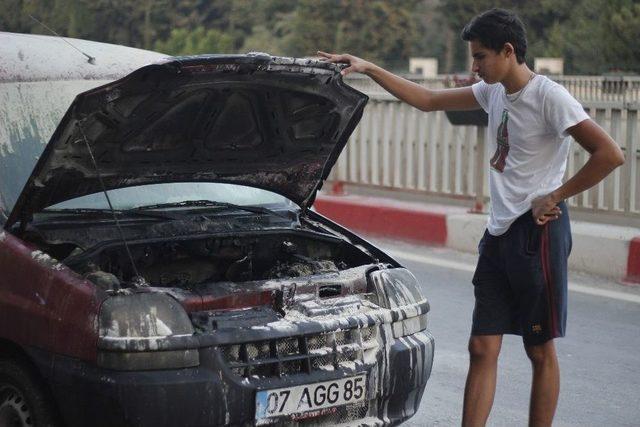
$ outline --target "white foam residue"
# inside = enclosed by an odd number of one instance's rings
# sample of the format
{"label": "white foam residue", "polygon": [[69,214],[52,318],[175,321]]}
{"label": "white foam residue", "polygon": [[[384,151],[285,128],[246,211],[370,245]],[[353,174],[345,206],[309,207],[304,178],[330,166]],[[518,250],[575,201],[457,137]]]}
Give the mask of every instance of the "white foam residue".
{"label": "white foam residue", "polygon": [[369,349],[364,351],[363,354],[363,362],[368,365],[375,363],[377,359],[377,348],[378,350],[377,346],[375,349]]}
{"label": "white foam residue", "polygon": [[47,254],[39,250],[36,250],[31,253],[32,260],[33,259],[40,264],[51,268],[54,270],[59,271],[63,269],[64,265],[60,263],[55,259],[51,257]]}
{"label": "white foam residue", "polygon": [[254,326],[250,328],[253,330],[270,330],[282,332],[293,332],[297,330],[296,324],[284,319],[268,323],[263,326]]}
{"label": "white foam residue", "polygon": [[44,261],[48,261],[50,258],[48,255],[43,252],[39,250],[36,250],[31,253],[32,260],[33,259],[40,262]]}
{"label": "white foam residue", "polygon": [[77,39],[73,39],[73,44],[97,57],[94,64],[88,64],[85,58],[70,49],[56,37],[20,34],[0,33],[0,56],[2,60],[3,72],[0,76],[0,106],[0,124],[0,157],[18,151],[12,144],[23,141],[28,138],[36,138],[45,145],[76,95],[124,76],[140,66],[157,61],[166,56],[155,52]]}
{"label": "white foam residue", "polygon": [[321,365],[317,367],[319,370],[326,371],[334,371],[335,369],[333,365]]}
{"label": "white foam residue", "polygon": [[[155,52],[123,46],[80,39],[54,37],[46,35],[0,33],[0,55],[3,59],[3,72],[0,78],[0,82],[56,80],[93,79],[91,80],[104,79],[115,80],[146,64],[166,59],[167,55]],[[93,61],[89,62],[87,58],[70,48],[65,42],[72,44],[76,48],[93,56]]]}
{"label": "white foam residue", "polygon": [[115,337],[120,337],[120,330],[118,321],[114,319],[111,323],[109,327],[103,334],[104,336]]}
{"label": "white foam residue", "polygon": [[327,347],[323,347],[321,348],[309,351],[309,354],[315,356],[322,356],[330,354],[333,352],[332,348]]}
{"label": "white foam residue", "polygon": [[167,336],[172,334],[172,330],[161,320],[160,319],[156,319],[156,329],[159,335],[163,335]]}
{"label": "white foam residue", "polygon": [[156,339],[149,341],[149,349],[152,350],[158,350],[158,340]]}
{"label": "white foam residue", "polygon": [[172,335],[172,330],[162,320],[157,317],[157,307],[150,307],[150,313],[145,316],[145,320],[146,320],[150,330],[154,332],[154,335],[159,336],[167,336]]}
{"label": "white foam residue", "polygon": [[309,317],[308,317],[302,313],[294,309],[289,311],[286,314],[286,319],[291,320],[289,321],[304,320],[309,320]]}
{"label": "white foam residue", "polygon": [[[166,336],[133,337],[126,336],[104,336],[100,339],[109,342],[117,348],[123,350],[132,348],[139,351],[148,350],[156,350],[160,348],[159,342],[166,340]],[[175,335],[172,337],[191,336],[187,334]]]}
{"label": "white foam residue", "polygon": [[4,106],[0,111],[0,120],[4,125],[0,127],[0,157],[16,152],[15,143],[23,140],[34,138],[40,141],[43,145],[47,143],[76,95],[91,88],[106,83],[106,81],[81,81],[73,81],[6,83],[2,84],[3,90],[0,91],[0,104]]}
{"label": "white foam residue", "polygon": [[357,368],[356,363],[353,361],[345,361],[339,363],[340,367],[354,370]]}

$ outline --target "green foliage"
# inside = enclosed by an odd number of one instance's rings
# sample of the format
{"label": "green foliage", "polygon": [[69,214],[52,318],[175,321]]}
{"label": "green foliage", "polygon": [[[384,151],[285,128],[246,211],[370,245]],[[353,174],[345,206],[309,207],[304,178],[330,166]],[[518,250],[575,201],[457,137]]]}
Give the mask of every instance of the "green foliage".
{"label": "green foliage", "polygon": [[155,50],[172,55],[183,55],[213,53],[230,53],[234,51],[233,46],[233,39],[230,35],[224,34],[220,31],[215,29],[206,30],[202,27],[198,27],[192,31],[181,28],[172,30],[168,39],[164,41],[157,41],[154,46]]}
{"label": "green foliage", "polygon": [[634,69],[640,71],[638,64],[640,56],[640,2],[629,2],[611,14],[611,20],[609,21],[610,33],[613,39],[611,43],[611,48],[608,52],[608,56],[612,64],[617,62],[620,69]]}
{"label": "green foliage", "polygon": [[263,52],[275,55],[286,55],[287,53],[283,46],[286,44],[286,40],[281,37],[278,37],[264,25],[259,25],[254,27],[252,33],[246,37],[244,39],[240,52],[246,53],[251,52]]}
{"label": "green foliage", "polygon": [[640,3],[636,0],[539,0],[535,1],[517,0],[512,1],[500,0],[443,0],[441,4],[441,12],[447,15],[450,28],[461,28],[476,14],[491,7],[503,7],[513,10],[519,14],[526,26],[529,40],[528,59],[538,56],[558,56],[565,58],[565,74],[597,74],[613,70],[640,72],[640,46],[637,41],[640,34]]}
{"label": "green foliage", "polygon": [[287,56],[312,56],[318,49],[356,54],[398,71],[406,71],[410,56],[436,56],[439,60],[441,72],[464,71],[468,66],[468,48],[459,35],[462,28],[474,15],[492,7],[504,7],[517,11],[527,27],[529,40],[528,61],[537,56],[561,56],[565,58],[565,72],[595,74],[615,69],[640,72],[640,2],[636,0],[254,0],[58,0],[0,0],[0,30],[7,31],[49,34],[47,30],[30,18],[30,14],[63,35],[157,50],[171,54],[183,54],[261,51]]}
{"label": "green foliage", "polygon": [[369,59],[392,67],[400,60],[405,69],[409,57],[414,53],[415,39],[422,37],[418,32],[420,16],[415,14],[416,7],[425,2],[418,0],[393,1],[373,0],[299,0],[288,21],[280,27],[288,37],[284,47],[291,55],[298,56],[314,55],[317,50],[344,52],[352,52]]}

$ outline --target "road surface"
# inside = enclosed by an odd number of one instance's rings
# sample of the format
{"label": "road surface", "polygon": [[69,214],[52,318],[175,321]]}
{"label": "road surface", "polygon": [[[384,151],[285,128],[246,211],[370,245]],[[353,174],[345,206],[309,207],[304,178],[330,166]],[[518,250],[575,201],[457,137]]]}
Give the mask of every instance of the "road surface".
{"label": "road surface", "polygon": [[[570,277],[567,336],[556,341],[561,371],[561,391],[554,426],[640,426],[640,287],[627,287],[604,279],[572,273]],[[468,363],[467,347],[473,304],[471,279],[476,256],[441,248],[410,245],[387,240],[371,239],[410,269],[418,278],[431,304],[429,327],[436,340],[436,347],[433,371],[418,413],[404,426],[441,426],[460,425],[463,393]],[[494,404],[488,426],[523,426],[527,424],[531,370],[520,337],[505,336],[499,363],[499,376]]]}

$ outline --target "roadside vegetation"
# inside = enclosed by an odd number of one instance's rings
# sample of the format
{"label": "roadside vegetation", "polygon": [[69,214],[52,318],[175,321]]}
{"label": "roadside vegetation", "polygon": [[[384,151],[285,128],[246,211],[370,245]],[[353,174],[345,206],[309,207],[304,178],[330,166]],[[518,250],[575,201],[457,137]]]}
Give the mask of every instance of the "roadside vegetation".
{"label": "roadside vegetation", "polygon": [[396,71],[406,71],[409,57],[438,57],[441,73],[450,73],[466,69],[466,45],[458,37],[462,27],[474,14],[493,6],[506,7],[519,12],[529,30],[530,47],[528,61],[537,56],[565,57],[565,74],[599,74],[613,71],[640,72],[640,2],[632,0],[322,0],[142,0],[134,2],[127,0],[0,0],[0,31],[49,34],[47,30],[32,19],[30,15],[45,23],[62,35],[156,50],[169,54],[223,53],[257,51],[290,56],[311,56],[320,48],[326,51],[349,51],[377,62]]}

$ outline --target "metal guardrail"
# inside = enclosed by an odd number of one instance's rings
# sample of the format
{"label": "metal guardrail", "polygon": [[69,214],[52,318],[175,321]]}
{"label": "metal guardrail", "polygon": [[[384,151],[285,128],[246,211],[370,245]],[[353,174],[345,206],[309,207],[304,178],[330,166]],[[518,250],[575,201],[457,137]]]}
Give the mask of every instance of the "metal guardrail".
{"label": "metal guardrail", "polygon": [[[401,102],[389,95],[370,94],[371,99],[359,124],[329,177],[329,181],[456,199],[469,200],[469,206],[481,211],[488,200],[488,155],[484,138],[485,128],[472,126],[451,126],[443,112],[424,113]],[[569,205],[582,211],[625,218],[624,224],[640,226],[640,154],[638,105],[629,103],[594,102],[584,104],[590,116],[606,130],[621,147],[625,154],[626,162],[597,186],[569,200]],[[587,161],[589,154],[574,141],[569,155],[566,176],[571,176]],[[621,222],[610,217],[610,223]]]}

